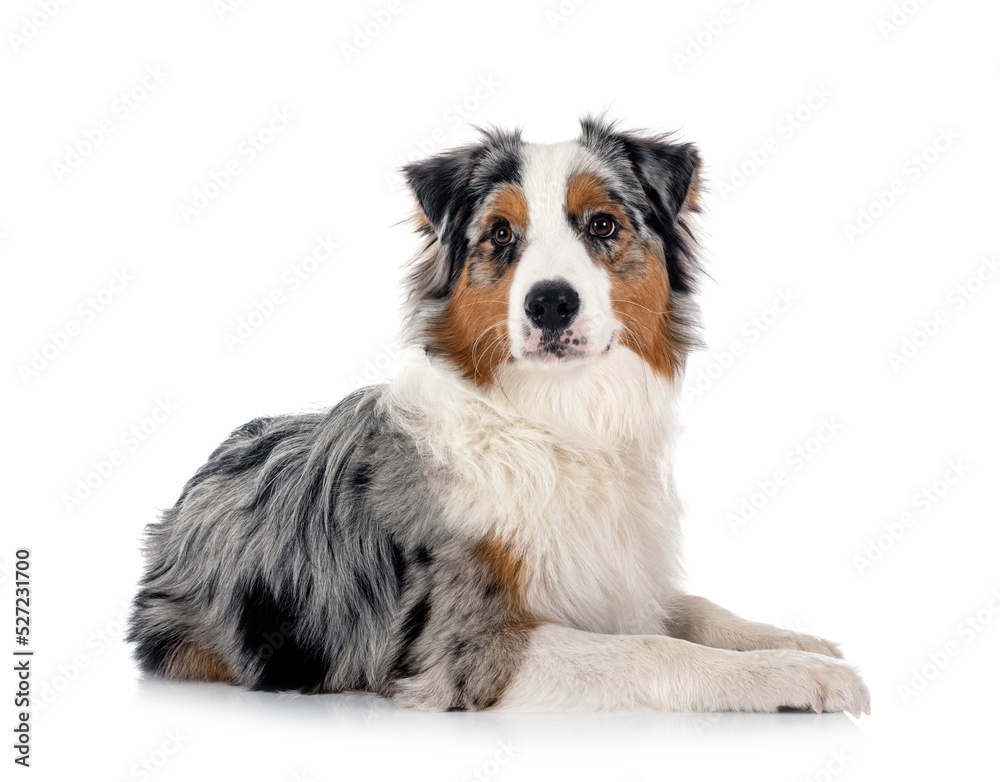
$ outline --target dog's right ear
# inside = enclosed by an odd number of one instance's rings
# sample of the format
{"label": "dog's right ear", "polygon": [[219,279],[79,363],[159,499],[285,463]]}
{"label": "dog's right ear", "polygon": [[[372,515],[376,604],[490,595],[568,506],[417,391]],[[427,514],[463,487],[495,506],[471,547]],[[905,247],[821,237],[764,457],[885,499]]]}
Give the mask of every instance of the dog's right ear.
{"label": "dog's right ear", "polygon": [[445,244],[449,222],[454,223],[459,210],[462,193],[467,189],[481,145],[458,148],[405,166],[403,172],[422,213],[441,241]]}
{"label": "dog's right ear", "polygon": [[402,171],[420,209],[416,217],[416,230],[429,237],[429,242],[411,277],[411,290],[419,297],[439,298],[445,295],[460,272],[468,249],[468,242],[465,233],[471,210],[466,202],[469,197],[469,187],[477,161],[482,153],[482,144],[458,148],[406,166]]}
{"label": "dog's right ear", "polygon": [[492,129],[482,131],[482,142],[453,149],[424,160],[406,165],[403,174],[418,203],[417,230],[429,237],[430,241],[411,278],[411,290],[419,296],[444,297],[460,273],[469,250],[468,228],[470,223],[481,203],[498,183],[518,180],[520,133]]}

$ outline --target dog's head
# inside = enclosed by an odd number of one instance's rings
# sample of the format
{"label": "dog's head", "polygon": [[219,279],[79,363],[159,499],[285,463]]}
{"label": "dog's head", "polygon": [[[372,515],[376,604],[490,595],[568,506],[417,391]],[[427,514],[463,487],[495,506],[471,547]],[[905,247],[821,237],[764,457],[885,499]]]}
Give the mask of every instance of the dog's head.
{"label": "dog's head", "polygon": [[611,351],[632,350],[655,372],[669,379],[682,368],[685,356],[696,340],[696,311],[690,299],[699,273],[690,219],[699,209],[699,155],[692,145],[675,143],[668,137],[619,132],[613,125],[587,118],[579,140],[549,145],[523,143],[519,132],[487,132],[480,143],[460,148],[406,167],[405,174],[418,203],[417,226],[429,240],[409,279],[410,331],[413,339],[479,385],[493,384],[500,368],[531,365],[562,372],[604,359]]}

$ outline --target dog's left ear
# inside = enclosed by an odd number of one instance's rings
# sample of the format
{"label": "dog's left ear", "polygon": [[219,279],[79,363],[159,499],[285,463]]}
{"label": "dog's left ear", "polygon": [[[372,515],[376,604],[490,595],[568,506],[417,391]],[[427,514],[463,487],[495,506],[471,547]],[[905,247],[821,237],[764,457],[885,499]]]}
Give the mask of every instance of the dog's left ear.
{"label": "dog's left ear", "polygon": [[701,157],[692,143],[675,143],[669,135],[644,135],[639,133],[618,131],[614,126],[597,119],[586,118],[581,122],[584,143],[600,151],[623,158],[641,185],[648,208],[646,216],[650,227],[661,240],[672,290],[679,293],[693,293],[698,270],[695,239],[690,220],[691,215],[701,211],[700,193],[701,183],[700,173]]}
{"label": "dog's left ear", "polygon": [[700,211],[700,175],[701,157],[692,143],[676,144],[664,138],[648,138],[623,134],[623,140],[627,154],[653,208],[665,218],[675,222],[685,210]]}

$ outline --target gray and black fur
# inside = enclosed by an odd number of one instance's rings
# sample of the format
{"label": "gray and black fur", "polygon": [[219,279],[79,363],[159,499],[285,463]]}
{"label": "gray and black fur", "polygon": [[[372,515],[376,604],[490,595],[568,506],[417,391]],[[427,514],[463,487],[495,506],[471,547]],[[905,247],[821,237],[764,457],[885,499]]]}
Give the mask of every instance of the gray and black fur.
{"label": "gray and black fur", "polygon": [[[434,523],[440,514],[428,486],[435,478],[426,472],[413,444],[390,424],[379,403],[384,391],[374,387],[349,396],[326,415],[308,415],[254,420],[233,432],[186,485],[179,500],[147,534],[148,569],[135,602],[129,637],[143,671],[180,678],[219,679],[256,689],[312,693],[361,690],[394,696],[407,681],[426,673],[437,683],[431,699],[440,708],[479,709],[491,706],[514,671],[503,655],[483,653],[489,639],[504,636],[508,652],[520,648],[526,626],[518,606],[511,605],[491,557],[481,552],[481,543],[446,534]],[[443,689],[433,666],[447,667]],[[220,668],[227,676],[209,675]]]}

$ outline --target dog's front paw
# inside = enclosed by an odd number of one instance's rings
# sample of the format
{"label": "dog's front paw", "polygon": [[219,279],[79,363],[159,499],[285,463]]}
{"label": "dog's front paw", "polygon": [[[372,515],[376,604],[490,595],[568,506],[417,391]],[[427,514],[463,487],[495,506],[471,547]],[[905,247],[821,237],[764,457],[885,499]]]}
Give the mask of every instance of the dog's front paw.
{"label": "dog's front paw", "polygon": [[756,705],[765,707],[757,710],[776,711],[782,708],[809,709],[819,712],[847,712],[857,716],[870,713],[870,693],[855,669],[826,655],[800,651],[766,650],[745,653],[748,678],[753,684],[752,700],[760,699]]}
{"label": "dog's front paw", "polygon": [[842,659],[843,655],[838,644],[820,637],[775,628],[767,632],[748,635],[744,640],[744,650],[792,650],[810,652],[835,658]]}

